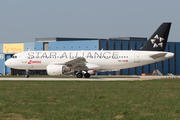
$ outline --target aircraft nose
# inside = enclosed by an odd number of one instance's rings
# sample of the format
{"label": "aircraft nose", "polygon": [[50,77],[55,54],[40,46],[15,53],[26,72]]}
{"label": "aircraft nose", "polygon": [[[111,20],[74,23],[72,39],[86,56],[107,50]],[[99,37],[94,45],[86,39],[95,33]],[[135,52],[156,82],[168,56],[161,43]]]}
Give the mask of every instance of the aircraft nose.
{"label": "aircraft nose", "polygon": [[6,66],[9,66],[10,65],[10,61],[8,60],[6,60],[5,63]]}
{"label": "aircraft nose", "polygon": [[5,65],[7,66],[8,65],[8,61],[5,61]]}

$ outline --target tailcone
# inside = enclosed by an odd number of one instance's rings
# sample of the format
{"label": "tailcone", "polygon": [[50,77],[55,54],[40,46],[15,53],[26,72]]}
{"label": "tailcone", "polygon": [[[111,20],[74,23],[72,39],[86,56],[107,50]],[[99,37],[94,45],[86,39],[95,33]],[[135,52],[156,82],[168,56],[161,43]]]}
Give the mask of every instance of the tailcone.
{"label": "tailcone", "polygon": [[174,57],[174,53],[169,53],[171,52],[168,53],[164,56],[168,59]]}

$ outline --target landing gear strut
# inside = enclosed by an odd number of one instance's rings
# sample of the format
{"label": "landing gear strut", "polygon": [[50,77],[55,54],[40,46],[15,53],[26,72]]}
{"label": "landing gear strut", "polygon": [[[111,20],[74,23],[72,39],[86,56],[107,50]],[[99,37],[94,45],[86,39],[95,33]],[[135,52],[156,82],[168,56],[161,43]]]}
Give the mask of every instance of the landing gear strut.
{"label": "landing gear strut", "polygon": [[25,78],[29,78],[29,70],[26,70],[26,73]]}

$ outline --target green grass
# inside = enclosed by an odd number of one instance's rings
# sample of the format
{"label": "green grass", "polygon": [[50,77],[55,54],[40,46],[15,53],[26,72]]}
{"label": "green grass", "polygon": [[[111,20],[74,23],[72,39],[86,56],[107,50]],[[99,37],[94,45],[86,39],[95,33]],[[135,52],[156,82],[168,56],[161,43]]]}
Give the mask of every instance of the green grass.
{"label": "green grass", "polygon": [[180,119],[180,80],[151,80],[147,81],[119,81],[109,82],[67,81],[51,81],[47,82],[41,81],[0,81],[0,120],[21,120],[25,119],[40,120],[107,120],[115,120],[119,119],[130,120],[132,119],[137,120],[176,120]]}

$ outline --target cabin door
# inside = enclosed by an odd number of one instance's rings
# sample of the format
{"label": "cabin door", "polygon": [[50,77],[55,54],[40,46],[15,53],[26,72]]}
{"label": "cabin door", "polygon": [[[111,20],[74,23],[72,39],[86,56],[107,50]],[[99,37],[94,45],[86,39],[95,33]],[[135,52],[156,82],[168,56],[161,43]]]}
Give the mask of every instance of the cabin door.
{"label": "cabin door", "polygon": [[22,55],[22,63],[27,63],[27,57],[25,53]]}
{"label": "cabin door", "polygon": [[135,53],[134,56],[134,63],[139,63],[140,61],[140,53]]}

